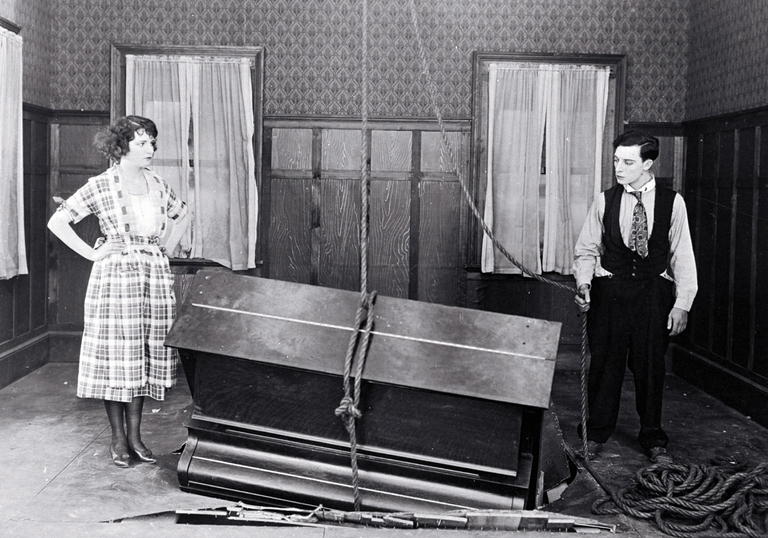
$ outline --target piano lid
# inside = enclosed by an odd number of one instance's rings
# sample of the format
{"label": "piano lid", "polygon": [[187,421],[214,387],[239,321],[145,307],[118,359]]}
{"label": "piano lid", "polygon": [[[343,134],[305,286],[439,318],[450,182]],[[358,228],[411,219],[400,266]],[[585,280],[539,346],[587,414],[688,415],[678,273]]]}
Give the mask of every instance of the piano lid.
{"label": "piano lid", "polygon": [[[367,380],[544,408],[548,409],[561,323],[382,296],[378,296],[374,308],[375,320],[363,377]],[[216,271],[200,271],[194,278],[178,316],[166,340],[166,346],[258,361],[341,376],[347,346],[360,296],[355,292]]]}

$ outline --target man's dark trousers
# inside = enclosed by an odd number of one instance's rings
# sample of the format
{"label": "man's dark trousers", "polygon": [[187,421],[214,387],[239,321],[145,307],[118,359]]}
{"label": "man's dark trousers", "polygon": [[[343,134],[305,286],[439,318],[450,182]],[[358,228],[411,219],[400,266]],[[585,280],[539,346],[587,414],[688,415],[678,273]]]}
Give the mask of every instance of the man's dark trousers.
{"label": "man's dark trousers", "polygon": [[667,319],[674,302],[674,284],[668,279],[659,276],[640,280],[612,277],[595,278],[592,283],[590,310],[588,314],[588,333],[591,355],[588,388],[589,418],[587,426],[589,439],[605,443],[615,430],[621,399],[622,386],[627,360],[634,377],[636,393],[635,402],[641,425],[638,440],[645,451],[655,446],[667,446],[668,438],[662,428],[662,401],[665,378],[665,355],[669,341]]}

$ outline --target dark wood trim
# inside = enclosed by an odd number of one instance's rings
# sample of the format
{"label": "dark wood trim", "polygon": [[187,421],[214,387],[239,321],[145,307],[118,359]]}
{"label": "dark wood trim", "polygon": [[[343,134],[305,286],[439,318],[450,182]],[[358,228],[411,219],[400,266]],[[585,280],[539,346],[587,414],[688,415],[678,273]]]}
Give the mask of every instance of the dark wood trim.
{"label": "dark wood trim", "polygon": [[32,117],[37,117],[42,119],[49,120],[53,117],[55,111],[52,109],[31,103],[23,102],[22,107],[25,120],[26,119],[31,116]]}
{"label": "dark wood trim", "polygon": [[702,118],[684,121],[682,124],[686,130],[686,134],[693,132],[699,133],[713,131],[719,131],[731,129],[740,129],[759,126],[768,123],[768,105],[755,108]]}
{"label": "dark wood trim", "polygon": [[271,194],[272,172],[271,168],[272,148],[272,128],[264,128],[263,137],[262,162],[261,160],[262,176],[262,183],[259,192],[259,196],[258,237],[257,241],[260,246],[258,252],[261,259],[263,274],[268,278],[270,269],[269,262],[270,258],[269,253],[269,237],[271,226]]}
{"label": "dark wood trim", "polygon": [[[719,196],[719,190],[716,183],[719,176],[720,164],[722,156],[722,152],[720,151],[722,139],[721,132],[715,132],[717,152],[715,163],[710,173],[714,175],[713,180],[713,198],[711,201],[711,210],[715,215],[712,227],[712,237],[708,240],[716,241],[718,234],[719,223],[717,217],[716,209],[720,203]],[[710,296],[710,301],[707,311],[708,320],[707,349],[712,349],[714,343],[715,325],[721,321],[715,316],[716,298],[713,292]],[[717,256],[713,255],[710,264],[710,280],[702,284],[708,286],[710,290],[716,289],[717,262]]]}
{"label": "dark wood trim", "polygon": [[421,167],[421,158],[422,144],[421,131],[412,131],[410,188],[409,251],[409,263],[408,272],[409,276],[408,289],[408,298],[414,300],[419,299],[419,261],[420,253],[419,249],[420,235],[420,185],[422,176]]}
{"label": "dark wood trim", "polygon": [[679,122],[628,122],[626,125],[625,130],[630,130],[630,129],[643,131],[654,136],[668,136],[670,137],[685,136],[685,126]]}
{"label": "dark wood trim", "polygon": [[322,246],[322,217],[321,213],[322,201],[322,187],[321,183],[322,163],[322,130],[316,127],[312,129],[312,150],[311,161],[312,171],[310,207],[310,225],[311,229],[310,242],[310,284],[316,285],[319,281],[321,252]]}
{"label": "dark wood trim", "polygon": [[[337,129],[360,129],[362,119],[354,117],[295,115],[287,116],[271,115],[264,117],[264,126],[268,127],[285,129],[310,128]],[[378,130],[403,131],[440,131],[440,125],[437,120],[425,118],[368,118],[369,129]],[[471,127],[471,119],[460,119],[456,120],[443,120],[447,131],[469,131]]]}
{"label": "dark wood trim", "polygon": [[3,17],[0,17],[0,28],[3,28],[15,34],[21,34],[22,27]]}
{"label": "dark wood trim", "polygon": [[[754,152],[754,158],[752,174],[752,188],[753,192],[751,214],[752,216],[750,270],[750,297],[756,297],[757,289],[758,259],[757,251],[759,227],[760,222],[759,213],[759,207],[760,179],[762,165],[761,160],[762,127],[758,125],[755,129]],[[749,326],[750,330],[748,334],[755,335],[757,331],[757,305],[755,300],[752,300],[750,305]],[[750,340],[749,353],[747,367],[750,371],[754,370],[756,352],[754,335]]]}
{"label": "dark wood trim", "polygon": [[109,111],[99,111],[93,110],[89,111],[81,110],[67,110],[53,110],[53,121],[61,123],[77,124],[82,123],[94,124],[97,123],[105,123],[105,119],[109,119],[110,114]]}
{"label": "dark wood trim", "polygon": [[[736,231],[738,211],[738,176],[739,172],[740,144],[739,130],[734,131],[732,174],[730,208],[731,212],[730,221],[729,245],[736,245],[737,236]],[[728,316],[726,332],[726,358],[729,362],[733,360],[734,307],[734,301],[729,299],[727,308],[728,310]],[[728,285],[728,295],[732,299],[734,294],[736,275],[736,248],[731,247],[729,254]]]}

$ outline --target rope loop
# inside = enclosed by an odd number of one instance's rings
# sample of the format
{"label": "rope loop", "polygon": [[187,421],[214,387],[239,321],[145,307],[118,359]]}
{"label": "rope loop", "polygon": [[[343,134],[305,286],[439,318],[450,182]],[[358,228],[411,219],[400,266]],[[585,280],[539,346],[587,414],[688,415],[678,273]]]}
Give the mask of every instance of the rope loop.
{"label": "rope loop", "polygon": [[362,414],[355,404],[353,398],[344,395],[340,401],[339,405],[335,410],[335,415],[340,417],[347,425],[350,420],[355,420],[361,418]]}

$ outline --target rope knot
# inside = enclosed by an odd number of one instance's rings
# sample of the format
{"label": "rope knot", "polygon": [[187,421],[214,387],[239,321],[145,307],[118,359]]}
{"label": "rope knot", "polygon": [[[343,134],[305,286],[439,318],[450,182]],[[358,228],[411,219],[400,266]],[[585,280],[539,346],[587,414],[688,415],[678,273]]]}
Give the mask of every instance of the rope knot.
{"label": "rope knot", "polygon": [[346,422],[361,418],[362,414],[355,405],[354,401],[350,396],[346,396],[341,399],[338,407],[334,411],[335,415],[339,417]]}

